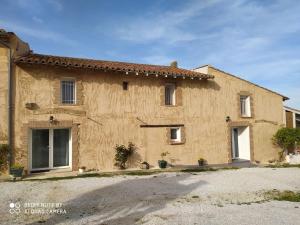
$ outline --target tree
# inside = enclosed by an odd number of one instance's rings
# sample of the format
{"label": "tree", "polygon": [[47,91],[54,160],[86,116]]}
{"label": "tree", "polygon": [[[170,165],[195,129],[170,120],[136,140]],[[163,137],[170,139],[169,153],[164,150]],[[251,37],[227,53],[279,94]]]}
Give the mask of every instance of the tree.
{"label": "tree", "polygon": [[283,158],[283,154],[289,149],[293,149],[300,144],[300,129],[292,128],[280,128],[273,137],[273,143],[282,148],[282,149],[279,153],[279,157],[281,161]]}

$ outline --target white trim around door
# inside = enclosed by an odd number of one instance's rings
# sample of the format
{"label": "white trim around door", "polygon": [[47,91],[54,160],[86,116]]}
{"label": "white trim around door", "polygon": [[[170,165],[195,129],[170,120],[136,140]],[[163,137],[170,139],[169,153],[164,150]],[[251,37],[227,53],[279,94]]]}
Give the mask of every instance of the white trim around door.
{"label": "white trim around door", "polygon": [[[29,134],[29,171],[48,171],[48,170],[72,168],[72,135],[71,128],[57,128],[51,129],[43,128],[39,128],[35,129],[33,128],[28,130]],[[60,144],[66,144],[65,149],[60,149],[59,146],[55,146],[54,139],[55,135],[54,132],[59,130],[65,133],[65,137],[61,136],[62,137],[56,137],[56,141]],[[54,154],[62,154],[61,150],[64,150],[63,154],[65,154],[65,158],[63,158],[66,162],[59,162],[60,158],[54,159]],[[68,139],[63,143],[66,138],[66,134],[68,134]],[[33,138],[39,139],[34,141]],[[60,165],[58,164],[67,164],[65,165]],[[33,136],[33,131],[35,133]],[[57,164],[60,166],[55,166]]]}
{"label": "white trim around door", "polygon": [[237,127],[232,127],[231,130],[231,141],[232,159],[235,160],[233,159],[251,160],[250,145],[250,127],[248,126],[239,126]]}

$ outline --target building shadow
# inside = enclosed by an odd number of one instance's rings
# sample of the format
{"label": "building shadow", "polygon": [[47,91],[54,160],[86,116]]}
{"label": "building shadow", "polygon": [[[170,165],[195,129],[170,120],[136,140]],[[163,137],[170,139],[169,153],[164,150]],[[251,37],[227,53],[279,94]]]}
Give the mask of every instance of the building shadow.
{"label": "building shadow", "polygon": [[[132,178],[85,193],[67,202],[63,202],[63,208],[67,210],[67,214],[63,215],[56,215],[42,221],[37,221],[29,224],[91,224],[114,225],[131,225],[139,222],[148,214],[163,209],[169,204],[176,203],[177,199],[184,197],[200,186],[206,184],[206,182],[201,180],[190,180],[184,183],[182,182],[193,175],[187,173],[175,175],[175,173],[170,175],[162,174],[155,176],[149,176],[141,178]],[[86,178],[83,182],[89,182]]]}

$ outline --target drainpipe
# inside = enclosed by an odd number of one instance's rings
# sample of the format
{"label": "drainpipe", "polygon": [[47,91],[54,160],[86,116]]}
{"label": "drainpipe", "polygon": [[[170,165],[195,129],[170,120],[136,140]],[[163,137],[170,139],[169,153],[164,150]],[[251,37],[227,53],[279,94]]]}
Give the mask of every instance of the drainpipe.
{"label": "drainpipe", "polygon": [[9,55],[8,78],[8,119],[8,144],[9,148],[8,155],[7,154],[8,159],[9,173],[12,163],[12,146],[13,142],[12,133],[12,61],[12,51],[10,46],[4,42],[0,40],[0,43],[7,47],[9,50]]}

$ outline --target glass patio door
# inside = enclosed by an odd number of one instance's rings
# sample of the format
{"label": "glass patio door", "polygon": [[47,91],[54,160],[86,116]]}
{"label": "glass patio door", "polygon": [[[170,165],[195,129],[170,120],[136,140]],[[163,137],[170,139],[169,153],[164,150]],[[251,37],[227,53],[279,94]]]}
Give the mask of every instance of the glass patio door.
{"label": "glass patio door", "polygon": [[69,167],[70,165],[70,129],[32,129],[31,162],[32,162],[31,169],[34,170],[47,170],[51,169]]}
{"label": "glass patio door", "polygon": [[45,169],[49,168],[49,130],[47,129],[40,129],[38,130],[32,130],[32,169]]}
{"label": "glass patio door", "polygon": [[54,130],[53,131],[53,167],[59,167],[68,166],[69,164],[69,129],[56,129]]}

